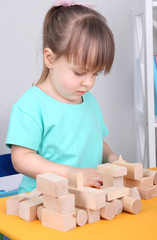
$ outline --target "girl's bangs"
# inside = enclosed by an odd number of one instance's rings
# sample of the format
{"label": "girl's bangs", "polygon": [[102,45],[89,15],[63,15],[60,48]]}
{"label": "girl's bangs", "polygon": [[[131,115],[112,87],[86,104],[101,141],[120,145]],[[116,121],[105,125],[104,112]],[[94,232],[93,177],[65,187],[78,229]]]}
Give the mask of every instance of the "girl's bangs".
{"label": "girl's bangs", "polygon": [[114,39],[112,34],[111,31],[104,31],[102,35],[102,29],[96,29],[97,27],[96,25],[95,28],[89,29],[85,31],[80,31],[78,26],[76,29],[75,29],[70,40],[68,45],[66,49],[65,56],[66,56],[68,61],[73,63],[74,65],[78,66],[82,69],[85,69],[92,72],[97,72],[104,71],[105,74],[109,72],[113,62],[114,56]]}

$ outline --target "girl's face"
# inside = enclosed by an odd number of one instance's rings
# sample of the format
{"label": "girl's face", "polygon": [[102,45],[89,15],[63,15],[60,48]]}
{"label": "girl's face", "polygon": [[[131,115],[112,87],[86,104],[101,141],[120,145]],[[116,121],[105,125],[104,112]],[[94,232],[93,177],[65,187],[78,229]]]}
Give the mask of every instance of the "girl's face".
{"label": "girl's face", "polygon": [[50,69],[49,79],[53,93],[55,99],[68,104],[78,104],[82,102],[82,95],[89,91],[94,85],[97,73],[93,72],[89,72],[78,67],[69,62],[63,57],[61,57],[53,63],[53,65],[52,69]]}

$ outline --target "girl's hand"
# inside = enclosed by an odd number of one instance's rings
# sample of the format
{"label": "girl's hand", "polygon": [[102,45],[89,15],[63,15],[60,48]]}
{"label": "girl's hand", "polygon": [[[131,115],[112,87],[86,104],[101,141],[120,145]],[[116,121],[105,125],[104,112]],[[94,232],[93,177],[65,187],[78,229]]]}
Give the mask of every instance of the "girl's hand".
{"label": "girl's hand", "polygon": [[103,181],[102,174],[97,171],[97,169],[89,168],[84,168],[86,169],[81,169],[81,170],[84,174],[84,185],[90,187],[94,187],[100,189],[101,184],[102,186]]}

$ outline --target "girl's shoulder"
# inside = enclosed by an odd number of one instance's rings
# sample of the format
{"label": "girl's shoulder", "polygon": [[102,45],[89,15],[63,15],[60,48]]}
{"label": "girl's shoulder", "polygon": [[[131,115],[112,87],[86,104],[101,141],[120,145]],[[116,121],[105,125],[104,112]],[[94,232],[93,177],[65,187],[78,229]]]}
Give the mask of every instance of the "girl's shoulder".
{"label": "girl's shoulder", "polygon": [[39,89],[35,86],[33,86],[24,93],[18,100],[14,105],[20,109],[20,110],[29,114],[37,112],[41,112],[44,107],[43,105],[47,104],[46,103],[46,98]]}
{"label": "girl's shoulder", "polygon": [[46,101],[46,97],[44,93],[37,87],[35,86],[33,86],[25,92],[18,100],[16,103],[18,105],[26,105],[24,104],[29,105],[39,104],[41,103],[39,102]]}

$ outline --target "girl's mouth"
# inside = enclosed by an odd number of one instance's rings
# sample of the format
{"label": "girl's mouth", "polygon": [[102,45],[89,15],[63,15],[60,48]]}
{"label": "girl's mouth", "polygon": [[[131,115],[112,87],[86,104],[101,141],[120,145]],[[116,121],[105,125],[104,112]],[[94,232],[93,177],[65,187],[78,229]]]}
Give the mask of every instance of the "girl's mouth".
{"label": "girl's mouth", "polygon": [[78,91],[76,92],[80,95],[82,95],[86,92],[82,91]]}

